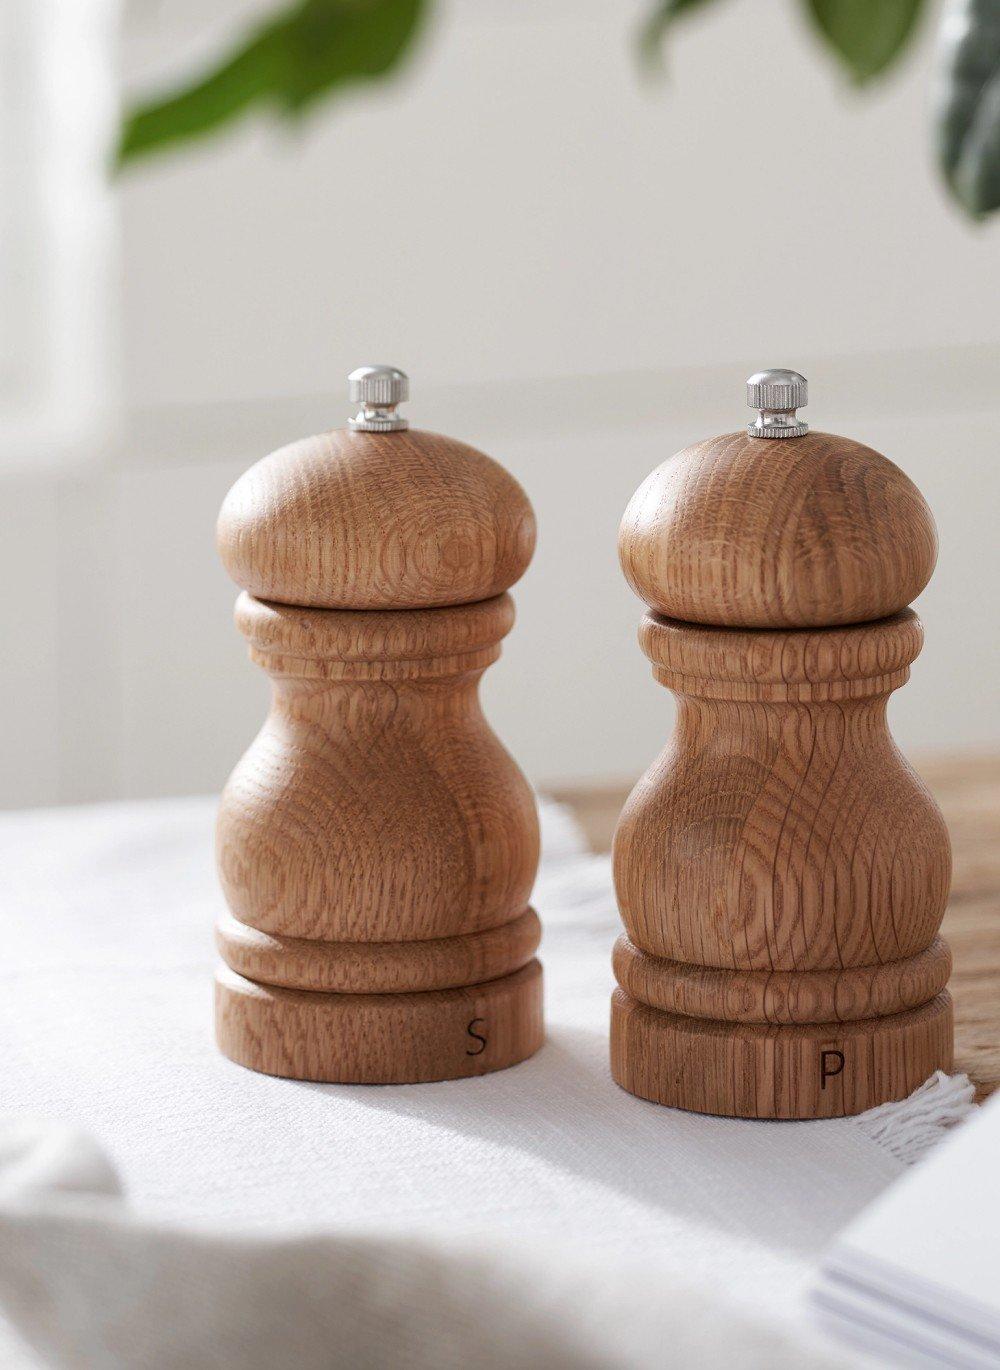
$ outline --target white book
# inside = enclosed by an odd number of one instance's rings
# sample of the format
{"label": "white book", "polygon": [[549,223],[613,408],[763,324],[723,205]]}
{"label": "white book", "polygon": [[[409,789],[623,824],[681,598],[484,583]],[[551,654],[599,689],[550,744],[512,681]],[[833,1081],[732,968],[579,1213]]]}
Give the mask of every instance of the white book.
{"label": "white book", "polygon": [[1000,1368],[1000,1098],[999,1094],[869,1207],[837,1239],[824,1260],[812,1299],[827,1327],[869,1352],[901,1365]]}

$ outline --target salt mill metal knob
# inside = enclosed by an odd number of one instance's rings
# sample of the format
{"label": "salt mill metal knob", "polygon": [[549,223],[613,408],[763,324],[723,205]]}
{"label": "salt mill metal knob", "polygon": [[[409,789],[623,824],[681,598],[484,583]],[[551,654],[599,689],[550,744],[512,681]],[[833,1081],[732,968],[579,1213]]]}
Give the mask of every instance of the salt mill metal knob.
{"label": "salt mill metal knob", "polygon": [[349,427],[355,431],[378,432],[400,431],[408,428],[408,420],[397,413],[397,406],[409,398],[409,379],[405,372],[391,366],[380,364],[360,367],[351,372],[348,378],[349,397],[352,403],[359,403],[362,407],[349,421]]}
{"label": "salt mill metal knob", "polygon": [[755,373],[747,379],[747,405],[758,411],[757,418],[747,425],[750,437],[777,439],[802,436],[808,431],[808,424],[795,413],[796,409],[808,405],[808,383],[805,377],[793,370],[774,368]]}
{"label": "salt mill metal knob", "polygon": [[885,722],[887,697],[905,683],[924,636],[909,602],[925,587],[938,547],[931,513],[912,481],[886,457],[849,438],[808,431],[794,411],[806,398],[806,381],[794,372],[768,371],[750,377],[748,396],[761,417],[747,430],[709,438],[672,456],[647,478],[625,511],[618,539],[623,572],[648,607],[639,636],[656,678],[679,700],[675,735],[632,792],[614,838],[614,880],[626,934],[616,946],[611,1045],[613,1077],[628,1091],[662,1104],[716,1114],[769,1118],[814,1118],[852,1114],[907,1094],[953,1059],[948,949],[938,934],[950,883],[948,832],[932,798],[897,750]]}

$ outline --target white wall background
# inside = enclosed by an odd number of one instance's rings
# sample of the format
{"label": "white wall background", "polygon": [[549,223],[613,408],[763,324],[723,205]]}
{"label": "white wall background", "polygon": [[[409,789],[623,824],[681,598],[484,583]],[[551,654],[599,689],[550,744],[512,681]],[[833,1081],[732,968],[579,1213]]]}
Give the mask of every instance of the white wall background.
{"label": "white wall background", "polygon": [[[397,356],[426,385],[710,365],[762,354],[800,357],[1000,340],[996,287],[1000,229],[971,229],[944,200],[928,156],[927,101],[931,24],[906,71],[868,95],[851,90],[788,2],[720,0],[677,28],[668,54],[669,81],[653,87],[639,78],[631,39],[637,7],[600,0],[443,0],[417,60],[400,86],[323,110],[301,130],[252,129],[136,173],[124,183],[123,216],[127,393],[138,404],[332,393],[360,355]],[[200,45],[179,38],[224,27],[205,24],[204,11],[246,12],[246,0],[177,0],[169,6],[136,6],[126,50],[129,84],[189,63]]]}
{"label": "white wall background", "polygon": [[[267,691],[230,622],[232,596],[211,544],[215,512],[230,481],[273,445],[345,420],[344,373],[363,360],[393,360],[413,376],[412,422],[474,441],[506,463],[528,489],[540,517],[540,551],[516,594],[521,618],[484,690],[490,718],[537,782],[630,777],[648,764],[670,727],[670,696],[654,685],[633,638],[640,607],[623,585],[614,552],[617,521],[630,493],[650,468],[686,442],[742,423],[742,377],[762,365],[794,365],[811,376],[813,426],[848,433],[889,453],[925,490],[943,536],[940,570],[920,603],[929,643],[892,715],[900,742],[911,751],[1000,746],[997,627],[1000,388],[999,224],[971,227],[943,199],[927,152],[928,31],[907,70],[869,95],[851,92],[789,5],[731,0],[678,28],[668,54],[669,81],[653,89],[638,77],[629,40],[636,10],[592,0],[445,2],[406,78],[390,90],[341,100],[296,131],[256,125],[136,171],[120,187],[123,433],[96,461],[0,476],[5,710],[0,804],[214,790],[260,723]],[[223,0],[135,3],[127,12],[123,60],[127,84],[168,76],[209,50],[251,6]]]}

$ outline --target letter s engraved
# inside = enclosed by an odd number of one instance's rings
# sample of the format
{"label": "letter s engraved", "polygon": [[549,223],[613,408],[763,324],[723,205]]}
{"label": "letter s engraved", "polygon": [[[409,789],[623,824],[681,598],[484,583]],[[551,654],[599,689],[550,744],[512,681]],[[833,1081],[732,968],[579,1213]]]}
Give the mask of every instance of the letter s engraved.
{"label": "letter s engraved", "polygon": [[467,1029],[467,1035],[481,1044],[476,1049],[467,1049],[466,1054],[470,1056],[476,1056],[483,1053],[486,1049],[487,1043],[487,1037],[483,1034],[474,1030],[477,1024],[483,1024],[485,1027],[485,1019],[479,1017],[475,1017],[469,1023]]}

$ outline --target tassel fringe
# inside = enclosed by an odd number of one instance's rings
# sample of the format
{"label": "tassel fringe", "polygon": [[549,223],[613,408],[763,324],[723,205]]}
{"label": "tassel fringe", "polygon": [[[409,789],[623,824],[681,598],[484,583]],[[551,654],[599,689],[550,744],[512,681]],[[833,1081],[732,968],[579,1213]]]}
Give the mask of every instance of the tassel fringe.
{"label": "tassel fringe", "polygon": [[973,1086],[965,1074],[950,1076],[939,1070],[906,1099],[884,1104],[858,1116],[854,1121],[873,1141],[884,1147],[903,1163],[909,1165],[917,1161],[944,1136],[949,1129],[967,1118],[975,1108]]}

